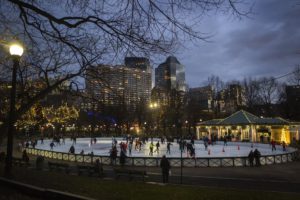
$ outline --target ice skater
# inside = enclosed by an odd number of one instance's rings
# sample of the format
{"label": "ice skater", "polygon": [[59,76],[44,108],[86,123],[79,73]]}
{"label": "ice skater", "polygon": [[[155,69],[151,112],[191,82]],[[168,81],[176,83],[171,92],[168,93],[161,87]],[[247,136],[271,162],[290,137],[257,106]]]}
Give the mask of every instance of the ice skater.
{"label": "ice skater", "polygon": [[224,146],[227,146],[227,136],[225,136],[224,139]]}
{"label": "ice skater", "polygon": [[170,154],[171,154],[170,150],[170,146],[173,144],[170,142],[169,142],[167,144],[167,152],[165,153]]}
{"label": "ice skater", "polygon": [[50,149],[53,150],[54,145],[55,147],[53,140],[50,144]]}
{"label": "ice skater", "polygon": [[271,141],[272,151],[275,150],[276,152],[276,144],[274,140]]}
{"label": "ice skater", "polygon": [[150,152],[149,150],[149,155],[152,156],[153,156],[153,150],[154,146],[153,142],[151,142],[149,148]]}
{"label": "ice skater", "polygon": [[129,152],[129,156],[133,155],[132,154],[131,151],[132,153],[132,147],[133,143],[130,139],[128,147]]}
{"label": "ice skater", "polygon": [[286,144],[283,140],[282,145],[282,150],[285,151],[286,151]]}
{"label": "ice skater", "polygon": [[160,144],[158,140],[156,144],[156,148],[155,152],[158,154],[159,154],[159,150]]}
{"label": "ice skater", "polygon": [[75,149],[73,145],[72,145],[69,150],[69,153],[74,154],[75,153]]}

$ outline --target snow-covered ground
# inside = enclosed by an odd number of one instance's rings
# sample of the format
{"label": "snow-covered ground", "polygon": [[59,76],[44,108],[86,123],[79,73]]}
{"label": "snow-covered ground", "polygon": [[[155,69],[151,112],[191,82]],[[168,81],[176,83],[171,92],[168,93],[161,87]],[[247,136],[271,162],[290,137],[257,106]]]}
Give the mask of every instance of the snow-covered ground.
{"label": "snow-covered ground", "polygon": [[[215,145],[209,145],[206,151],[204,146],[203,141],[196,140],[194,145],[196,153],[196,157],[235,157],[248,156],[250,150],[254,150],[257,148],[261,153],[261,155],[273,155],[285,153],[295,150],[293,148],[289,148],[285,151],[283,151],[282,146],[276,146],[276,151],[272,151],[270,144],[263,144],[253,143],[253,149],[251,143],[246,143],[228,142],[227,146],[223,146],[223,142],[219,142]],[[97,138],[97,143],[91,145],[90,138],[77,138],[75,146],[75,153],[78,154],[83,150],[84,154],[88,154],[92,152],[96,155],[108,156],[110,150],[112,146],[112,138]],[[155,146],[153,156],[149,156],[150,139],[149,142],[142,146],[141,151],[135,150],[135,142],[133,143],[132,152],[132,157],[160,157],[165,154],[168,157],[180,157],[179,145],[174,141],[171,146],[171,154],[166,154],[167,149],[167,145],[165,142],[164,144],[160,143],[159,153],[155,152]],[[53,151],[60,152],[69,152],[70,147],[73,143],[70,138],[65,138],[65,144],[55,144]],[[44,140],[43,145],[39,139],[37,146],[36,144],[36,149],[50,150],[50,144],[52,140]],[[121,138],[116,138],[118,142],[118,152],[120,152],[120,148],[119,144],[122,142],[127,142]],[[188,157],[187,152],[183,152],[183,157]],[[153,139],[154,146],[159,139]],[[128,156],[128,150],[127,152],[127,157]],[[210,155],[208,152],[209,149]]]}

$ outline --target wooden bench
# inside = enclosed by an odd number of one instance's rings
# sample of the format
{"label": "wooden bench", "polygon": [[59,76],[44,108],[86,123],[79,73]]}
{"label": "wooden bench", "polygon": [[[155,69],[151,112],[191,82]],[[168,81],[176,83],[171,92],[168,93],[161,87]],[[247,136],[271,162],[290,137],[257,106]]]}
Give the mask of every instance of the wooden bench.
{"label": "wooden bench", "polygon": [[134,170],[123,168],[114,168],[115,178],[117,179],[121,176],[125,176],[129,177],[130,181],[131,179],[132,181],[133,177],[141,177],[144,182],[146,177],[147,179],[147,175],[146,171],[138,170]]}
{"label": "wooden bench", "polygon": [[21,158],[13,158],[12,160],[12,164],[16,166],[22,166],[20,167],[25,166],[27,167],[30,166],[30,163],[25,161]]}
{"label": "wooden bench", "polygon": [[85,172],[87,172],[89,176],[93,176],[91,175],[95,174],[99,176],[102,176],[103,174],[103,168],[101,164],[100,165],[96,166],[98,165],[77,165],[78,175],[80,175]]}
{"label": "wooden bench", "polygon": [[65,163],[61,163],[53,162],[48,161],[48,166],[50,170],[51,171],[55,169],[58,170],[63,170],[68,174],[70,172],[70,168],[69,164]]}

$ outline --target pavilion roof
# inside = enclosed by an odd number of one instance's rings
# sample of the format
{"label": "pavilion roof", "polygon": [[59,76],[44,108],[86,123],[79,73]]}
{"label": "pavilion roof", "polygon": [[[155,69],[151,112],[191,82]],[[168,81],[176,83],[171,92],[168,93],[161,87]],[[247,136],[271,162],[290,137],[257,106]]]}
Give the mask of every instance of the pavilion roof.
{"label": "pavilion roof", "polygon": [[269,125],[267,124],[278,125],[283,125],[290,124],[290,122],[282,118],[278,117],[276,118],[259,118],[259,121],[258,119],[257,124],[262,124],[262,125],[264,124]]}
{"label": "pavilion roof", "polygon": [[260,118],[250,113],[243,110],[241,110],[234,113],[228,117],[222,120],[219,124],[222,125],[234,125],[251,124],[255,124]]}
{"label": "pavilion roof", "polygon": [[204,121],[199,124],[203,125],[215,125],[219,123],[219,122],[223,120],[224,119],[214,119],[210,120]]}
{"label": "pavilion roof", "polygon": [[236,125],[246,125],[250,124],[267,125],[285,125],[289,124],[289,121],[286,120],[278,117],[276,118],[260,118],[246,111],[242,110],[236,112],[224,119],[214,119],[206,121],[199,123],[199,125],[217,126]]}

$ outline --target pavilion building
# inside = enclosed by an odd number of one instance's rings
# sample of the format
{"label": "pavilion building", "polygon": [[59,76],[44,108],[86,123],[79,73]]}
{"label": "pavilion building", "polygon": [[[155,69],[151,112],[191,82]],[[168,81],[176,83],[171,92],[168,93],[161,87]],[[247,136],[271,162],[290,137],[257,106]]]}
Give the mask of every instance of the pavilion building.
{"label": "pavilion building", "polygon": [[229,137],[233,141],[265,142],[266,143],[272,140],[279,142],[283,141],[287,143],[291,143],[292,139],[299,140],[299,135],[300,123],[296,122],[289,122],[289,121],[279,117],[273,118],[269,118],[259,117],[252,114],[243,110],[240,110],[235,113],[224,119],[216,119],[205,121],[198,123],[196,128],[197,138],[201,139],[204,137],[221,139],[225,137]]}

